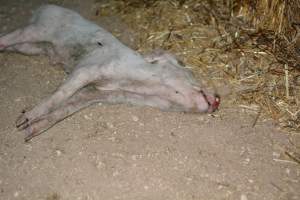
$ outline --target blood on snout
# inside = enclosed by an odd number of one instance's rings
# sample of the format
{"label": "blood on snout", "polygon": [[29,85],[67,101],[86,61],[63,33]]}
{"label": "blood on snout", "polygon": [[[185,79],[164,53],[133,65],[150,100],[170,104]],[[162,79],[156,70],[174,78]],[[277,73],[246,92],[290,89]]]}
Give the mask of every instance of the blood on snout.
{"label": "blood on snout", "polygon": [[200,90],[199,93],[201,93],[204,99],[208,105],[208,110],[206,111],[210,113],[213,112],[218,109],[218,108],[220,104],[220,96],[216,94],[212,96],[211,95],[207,95],[203,90]]}
{"label": "blood on snout", "polygon": [[217,110],[220,104],[220,96],[216,94],[214,97],[215,97],[215,99],[213,103],[211,105],[213,111]]}

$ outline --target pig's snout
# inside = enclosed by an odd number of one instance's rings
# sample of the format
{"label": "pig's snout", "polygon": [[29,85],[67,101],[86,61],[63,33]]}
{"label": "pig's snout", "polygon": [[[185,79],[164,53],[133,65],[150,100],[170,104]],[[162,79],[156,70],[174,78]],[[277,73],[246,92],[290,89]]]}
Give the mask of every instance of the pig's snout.
{"label": "pig's snout", "polygon": [[[199,92],[202,96],[203,99],[207,106],[207,110],[205,110],[209,113],[211,113],[218,109],[218,108],[220,104],[220,96],[217,94],[211,95],[206,93],[202,90],[199,91]],[[203,106],[200,106],[200,110],[201,108]]]}

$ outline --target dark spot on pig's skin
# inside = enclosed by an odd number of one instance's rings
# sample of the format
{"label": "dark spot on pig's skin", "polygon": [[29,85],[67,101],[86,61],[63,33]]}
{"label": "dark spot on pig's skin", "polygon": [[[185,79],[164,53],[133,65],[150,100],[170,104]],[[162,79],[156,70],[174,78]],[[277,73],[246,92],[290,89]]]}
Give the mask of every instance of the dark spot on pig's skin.
{"label": "dark spot on pig's skin", "polygon": [[176,91],[174,92],[177,94],[180,92]]}
{"label": "dark spot on pig's skin", "polygon": [[156,60],[150,62],[151,64],[155,64],[159,62]]}
{"label": "dark spot on pig's skin", "polygon": [[78,44],[77,44],[73,46],[70,54],[71,56],[74,60],[75,61],[81,60],[80,59],[81,57],[86,54],[87,51],[86,50],[82,45]]}

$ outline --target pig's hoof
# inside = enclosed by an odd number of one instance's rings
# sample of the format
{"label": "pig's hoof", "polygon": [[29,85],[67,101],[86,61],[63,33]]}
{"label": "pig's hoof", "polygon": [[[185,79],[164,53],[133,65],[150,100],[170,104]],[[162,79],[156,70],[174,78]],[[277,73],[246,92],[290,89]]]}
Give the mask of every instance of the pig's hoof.
{"label": "pig's hoof", "polygon": [[16,127],[20,130],[22,130],[28,127],[29,125],[29,120],[25,114],[24,112],[23,114],[18,117],[16,121]]}
{"label": "pig's hoof", "polygon": [[49,123],[49,119],[47,117],[43,117],[35,120],[24,129],[25,137],[24,139],[26,143],[34,137],[39,135],[49,128],[50,126],[51,128],[51,123]]}
{"label": "pig's hoof", "polygon": [[17,129],[21,131],[22,130],[26,129],[27,128],[37,121],[39,120],[39,118],[35,118],[29,117],[31,116],[27,113],[29,112],[22,111],[22,113],[17,119],[15,124]]}
{"label": "pig's hoof", "polygon": [[31,140],[31,139],[37,135],[38,135],[37,131],[35,130],[33,126],[29,126],[26,128],[24,128],[24,136],[25,134],[24,141],[27,142]]}
{"label": "pig's hoof", "polygon": [[17,120],[16,122],[16,126],[19,131],[24,131],[25,135],[24,139],[26,143],[27,142],[37,135],[39,134],[39,130],[36,127],[36,122],[38,125],[39,121],[31,121],[24,115],[26,114],[22,114]]}
{"label": "pig's hoof", "polygon": [[40,134],[30,126],[28,127],[24,130],[25,135],[24,140],[26,142],[30,141],[32,138]]}
{"label": "pig's hoof", "polygon": [[25,130],[25,135],[24,140],[25,142],[29,142],[34,136],[30,131]]}
{"label": "pig's hoof", "polygon": [[52,124],[51,117],[49,119],[49,115],[46,115],[38,117],[32,117],[28,112],[24,111],[22,111],[22,114],[17,118],[16,122],[16,126],[19,131],[24,131],[25,135],[24,139],[26,143],[34,137],[40,134],[49,128]]}

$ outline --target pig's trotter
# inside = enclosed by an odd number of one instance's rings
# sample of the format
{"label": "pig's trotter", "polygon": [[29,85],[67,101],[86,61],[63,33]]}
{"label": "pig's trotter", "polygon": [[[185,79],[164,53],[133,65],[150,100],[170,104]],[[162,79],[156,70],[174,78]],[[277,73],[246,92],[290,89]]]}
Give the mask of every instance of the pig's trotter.
{"label": "pig's trotter", "polygon": [[21,130],[29,126],[28,125],[29,120],[25,115],[25,113],[23,113],[17,118],[16,123],[16,128],[17,126],[18,130]]}
{"label": "pig's trotter", "polygon": [[35,135],[34,135],[32,131],[29,129],[25,129],[25,134],[24,141],[27,142],[31,140],[34,136],[37,136]]}
{"label": "pig's trotter", "polygon": [[[51,113],[44,116],[30,120],[23,114],[19,117],[16,123],[16,128],[17,126],[18,130],[23,130],[25,134],[24,140],[26,142],[30,140],[34,137],[42,133],[55,124],[53,121],[57,122],[53,119],[53,114],[51,114]],[[55,112],[56,111],[52,112],[55,113]]]}
{"label": "pig's trotter", "polygon": [[29,125],[27,126],[29,127],[24,128],[25,137],[24,138],[25,142],[27,142],[33,138],[34,137],[39,135],[45,131],[49,128],[50,128],[49,124],[51,124],[47,117],[42,119],[37,120]]}
{"label": "pig's trotter", "polygon": [[34,123],[40,120],[42,118],[40,117],[30,117],[28,113],[29,112],[26,112],[22,111],[22,114],[17,118],[16,123],[16,127],[18,130],[22,130],[26,129]]}

